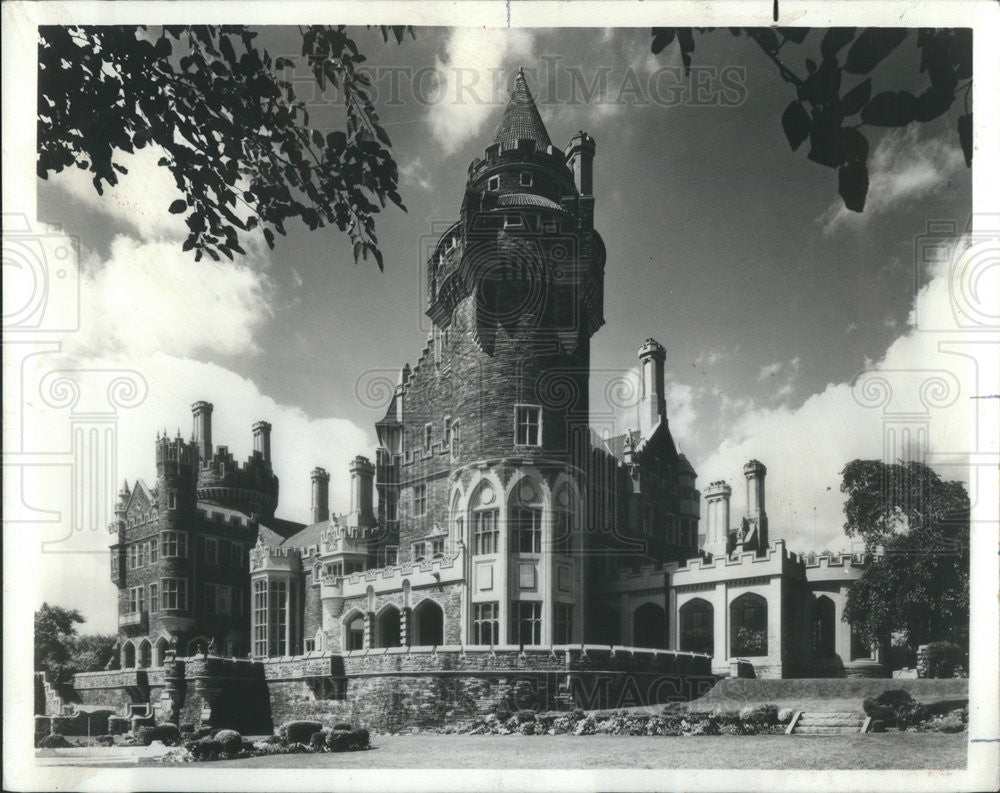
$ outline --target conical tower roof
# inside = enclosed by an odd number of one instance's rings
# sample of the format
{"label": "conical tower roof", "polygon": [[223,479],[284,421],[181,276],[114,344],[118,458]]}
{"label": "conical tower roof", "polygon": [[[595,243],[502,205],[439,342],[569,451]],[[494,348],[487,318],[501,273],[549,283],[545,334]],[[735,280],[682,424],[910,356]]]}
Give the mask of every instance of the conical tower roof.
{"label": "conical tower roof", "polygon": [[511,95],[495,134],[494,144],[500,144],[502,148],[516,148],[518,140],[528,139],[536,141],[536,150],[545,150],[552,144],[525,79],[523,68],[519,68]]}

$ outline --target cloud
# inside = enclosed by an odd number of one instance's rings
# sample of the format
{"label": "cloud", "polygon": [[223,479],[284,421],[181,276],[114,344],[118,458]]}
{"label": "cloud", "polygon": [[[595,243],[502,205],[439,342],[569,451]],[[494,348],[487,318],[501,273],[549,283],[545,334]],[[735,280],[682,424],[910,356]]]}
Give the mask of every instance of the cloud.
{"label": "cloud", "polygon": [[884,213],[903,203],[918,199],[946,185],[952,176],[965,166],[960,148],[948,137],[920,139],[920,127],[914,124],[902,130],[889,132],[881,138],[869,161],[869,189],[864,212],[858,213],[847,210],[839,197],[820,218],[824,233],[831,234],[844,226],[858,229],[873,217]]}
{"label": "cloud", "polygon": [[778,361],[762,367],[758,376],[758,381],[762,382],[777,375],[782,369],[784,364],[782,362]]}
{"label": "cloud", "polygon": [[446,43],[444,59],[437,59],[438,84],[436,94],[440,100],[430,104],[427,119],[434,140],[448,154],[455,152],[472,139],[478,136],[486,122],[495,119],[499,108],[505,104],[508,73],[521,62],[534,62],[535,33],[523,29],[493,30],[482,28],[453,28]]}
{"label": "cloud", "polygon": [[695,360],[696,366],[711,366],[717,363],[729,354],[721,350],[709,350],[707,351],[701,351]]}
{"label": "cloud", "polygon": [[430,170],[423,162],[419,156],[411,159],[400,157],[400,162],[399,171],[401,187],[419,186],[421,189],[429,191],[433,189]]}

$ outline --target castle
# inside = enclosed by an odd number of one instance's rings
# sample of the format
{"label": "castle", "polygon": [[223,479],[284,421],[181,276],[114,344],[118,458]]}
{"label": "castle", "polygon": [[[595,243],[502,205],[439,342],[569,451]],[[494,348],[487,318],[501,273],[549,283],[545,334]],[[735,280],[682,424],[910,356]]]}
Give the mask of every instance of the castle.
{"label": "castle", "polygon": [[842,619],[847,592],[863,563],[847,554],[808,561],[769,538],[764,465],[752,459],[744,468],[748,512],[734,525],[730,511],[731,485],[714,481],[705,491],[704,541],[700,541],[701,498],[694,469],[670,436],[664,385],[665,348],[650,338],[638,348],[639,388],[634,429],[613,438],[598,438],[589,425],[590,340],[604,323],[605,246],[594,224],[594,139],[579,131],[564,149],[554,148],[520,71],[494,138],[470,167],[458,219],[441,236],[427,263],[425,290],[432,330],[414,366],[404,365],[384,417],[376,424],[379,446],[374,464],[362,456],[351,461],[351,509],[345,516],[329,514],[329,473],[318,467],[312,473],[312,512],[308,525],[274,518],[279,486],[270,464],[270,424],[254,424],[254,455],[239,466],[224,447],[212,448],[210,403],[195,402],[193,439],[157,438],[157,485],[122,486],[113,527],[112,576],[119,589],[120,668],[157,668],[168,655],[248,656],[265,665],[280,659],[368,659],[399,650],[392,672],[404,672],[415,651],[455,648],[465,662],[472,651],[525,653],[556,648],[624,648],[705,658],[704,673],[768,676],[880,675],[885,669]]}

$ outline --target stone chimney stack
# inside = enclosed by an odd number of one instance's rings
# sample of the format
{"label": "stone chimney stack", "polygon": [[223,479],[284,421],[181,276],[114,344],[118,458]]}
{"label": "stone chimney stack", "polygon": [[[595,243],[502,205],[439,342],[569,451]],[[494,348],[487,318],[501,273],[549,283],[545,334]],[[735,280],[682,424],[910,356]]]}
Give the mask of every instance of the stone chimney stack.
{"label": "stone chimney stack", "polygon": [[593,196],[593,160],[596,150],[596,143],[590,135],[583,131],[579,131],[572,138],[565,152],[567,163],[573,173],[576,187],[581,196]]}
{"label": "stone chimney stack", "polygon": [[329,504],[329,488],[330,476],[325,469],[318,467],[313,469],[311,473],[312,493],[312,523],[319,523],[329,519],[330,515]]}
{"label": "stone chimney stack", "polygon": [[191,407],[193,418],[193,437],[203,465],[212,459],[213,450],[212,439],[212,420],[213,404],[205,401],[196,401]]}
{"label": "stone chimney stack", "polygon": [[375,469],[374,465],[365,457],[359,455],[350,462],[351,488],[351,508],[349,526],[371,527],[377,525],[373,507],[373,484]]}
{"label": "stone chimney stack", "polygon": [[726,482],[719,480],[711,483],[705,491],[707,511],[705,546],[703,550],[711,554],[715,557],[726,557],[728,549],[728,538],[730,523],[730,500],[732,489]]}
{"label": "stone chimney stack", "polygon": [[269,422],[263,421],[257,421],[252,426],[254,451],[261,454],[265,462],[270,463],[271,459],[270,436],[272,426]]}
{"label": "stone chimney stack", "polygon": [[746,478],[747,492],[747,512],[744,521],[744,550],[754,550],[761,554],[768,549],[768,524],[765,503],[765,480],[767,469],[759,460],[751,459],[744,467],[744,474]]}
{"label": "stone chimney stack", "polygon": [[664,368],[666,353],[665,348],[653,339],[647,339],[638,351],[639,363],[640,392],[638,403],[638,427],[643,440],[649,439],[659,423],[666,421],[664,385]]}

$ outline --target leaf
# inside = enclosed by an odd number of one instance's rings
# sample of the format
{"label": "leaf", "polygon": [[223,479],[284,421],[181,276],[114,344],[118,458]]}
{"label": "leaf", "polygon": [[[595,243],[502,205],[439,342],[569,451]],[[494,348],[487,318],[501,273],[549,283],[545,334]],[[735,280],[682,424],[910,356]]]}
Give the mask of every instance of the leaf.
{"label": "leaf", "polygon": [[839,132],[840,163],[845,164],[852,161],[866,162],[869,151],[869,144],[864,135],[852,127],[842,127]]}
{"label": "leaf", "polygon": [[792,151],[797,150],[804,140],[808,137],[811,124],[811,119],[801,103],[793,100],[785,109],[781,121],[784,132]]}
{"label": "leaf", "polygon": [[753,36],[760,46],[768,53],[775,53],[779,47],[779,42],[776,33],[771,28],[764,28],[754,32]]}
{"label": "leaf", "polygon": [[270,249],[274,249],[275,245],[275,239],[273,231],[267,227],[263,227],[263,233],[264,237],[267,244]]}
{"label": "leaf", "polygon": [[677,40],[681,50],[682,61],[685,69],[685,74],[690,74],[691,58],[691,54],[695,48],[692,32],[690,28],[681,28],[677,30]]}
{"label": "leaf", "polygon": [[777,32],[785,38],[792,41],[797,44],[801,44],[805,39],[810,31],[810,28],[798,27],[782,27],[777,28]]}
{"label": "leaf", "polygon": [[182,199],[178,199],[170,204],[168,211],[172,214],[178,214],[184,212],[187,208],[187,202]]}
{"label": "leaf", "polygon": [[957,126],[960,143],[967,166],[971,167],[973,155],[973,137],[972,114],[968,113],[959,117],[957,121]]}
{"label": "leaf", "polygon": [[845,116],[853,115],[858,112],[868,103],[871,93],[871,79],[866,79],[847,92],[840,100],[840,112]]}
{"label": "leaf", "polygon": [[807,158],[812,161],[830,167],[836,167],[841,164],[840,147],[840,117],[828,111],[815,115],[810,133],[810,150]]}
{"label": "leaf", "polygon": [[953,103],[955,96],[951,90],[941,90],[932,86],[917,98],[914,107],[914,117],[916,121],[925,122],[938,117],[948,110]]}
{"label": "leaf", "polygon": [[856,39],[849,50],[844,68],[847,72],[855,74],[865,74],[869,72],[894,50],[907,37],[907,30],[900,28],[865,28]]}
{"label": "leaf", "polygon": [[854,39],[856,28],[830,28],[823,37],[820,50],[822,58],[826,59],[834,56],[845,46]]}
{"label": "leaf", "polygon": [[865,123],[877,126],[894,127],[905,126],[914,120],[915,105],[916,101],[914,96],[910,93],[905,91],[886,91],[873,97],[861,112],[861,118]]}
{"label": "leaf", "polygon": [[814,60],[810,58],[806,58],[805,63],[807,70],[810,74],[814,73],[817,69],[817,65]]}

